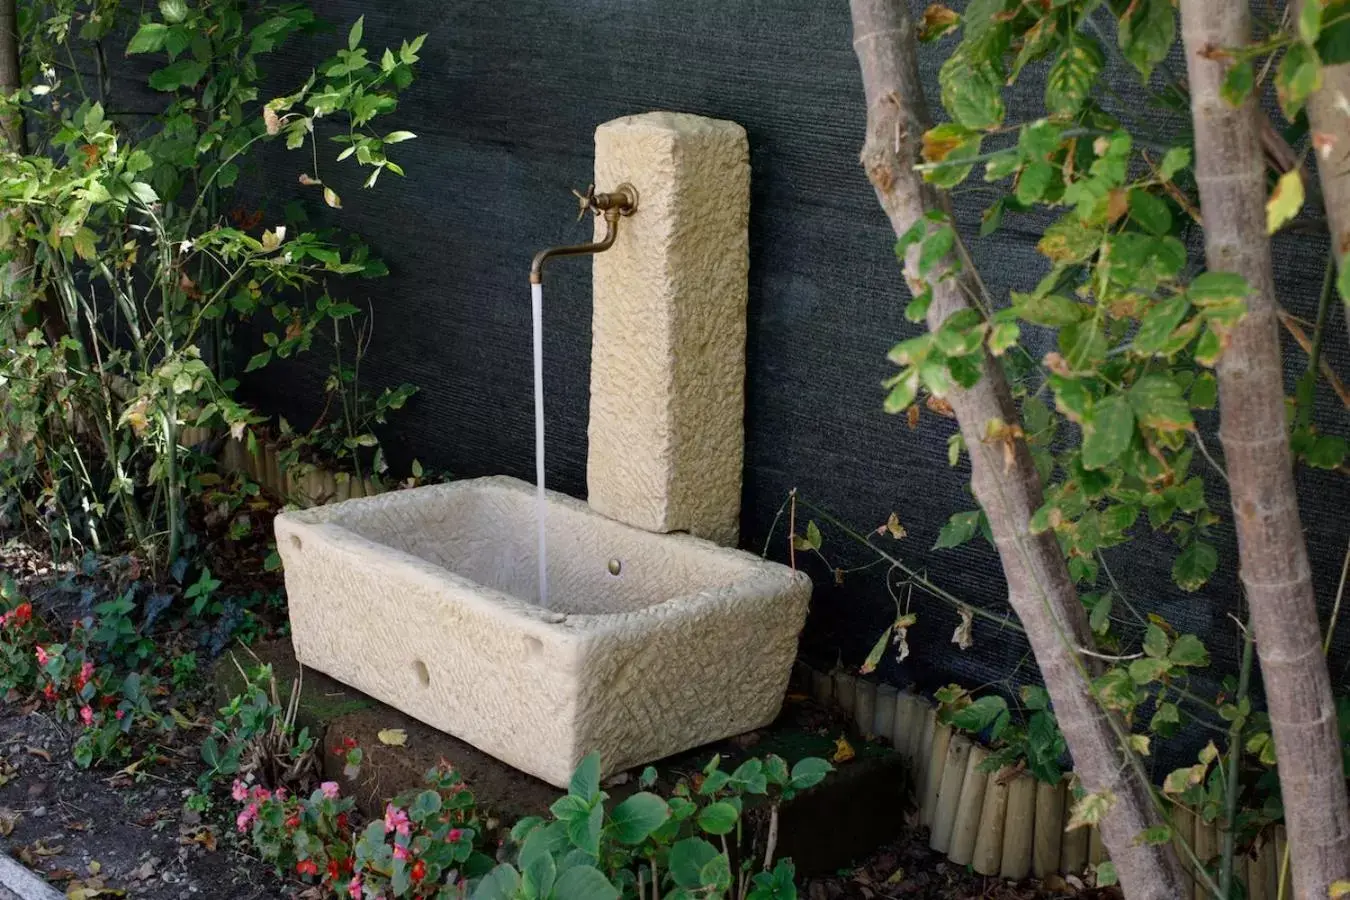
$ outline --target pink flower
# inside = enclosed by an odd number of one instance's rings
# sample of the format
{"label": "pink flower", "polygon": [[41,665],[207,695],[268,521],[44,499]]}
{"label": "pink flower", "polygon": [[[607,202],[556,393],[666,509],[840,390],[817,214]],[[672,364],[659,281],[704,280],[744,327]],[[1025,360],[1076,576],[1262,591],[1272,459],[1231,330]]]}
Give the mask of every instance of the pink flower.
{"label": "pink flower", "polygon": [[94,673],[94,667],[91,661],[86,660],[82,665],[79,677],[82,683],[87,683],[92,677]]}
{"label": "pink flower", "polygon": [[93,722],[93,711],[91,707],[85,704],[80,710],[79,714],[82,722],[87,726],[92,726]]}
{"label": "pink flower", "polygon": [[335,800],[339,797],[340,787],[336,782],[329,781],[321,783],[320,789],[324,797],[331,800]]}
{"label": "pink flower", "polygon": [[393,859],[406,861],[411,858],[411,854],[408,848],[400,844],[396,843],[393,848]]}
{"label": "pink flower", "polygon": [[452,843],[456,843],[459,842],[463,834],[462,829],[454,828],[449,831],[447,835],[447,840]]}
{"label": "pink flower", "polygon": [[397,808],[391,804],[387,804],[384,820],[385,829],[386,833],[393,831],[406,836],[410,834],[410,828],[408,816],[403,810]]}
{"label": "pink flower", "polygon": [[233,782],[231,794],[233,800],[237,802],[242,802],[246,800],[248,795],[248,790],[246,785],[241,780],[237,779]]}
{"label": "pink flower", "polygon": [[257,803],[249,803],[244,810],[240,812],[236,820],[237,827],[240,832],[245,831],[253,820],[257,817],[259,810]]}
{"label": "pink flower", "polygon": [[40,646],[38,646],[35,651],[36,658],[40,666],[41,665],[46,665],[50,657],[44,648]]}
{"label": "pink flower", "polygon": [[286,789],[283,787],[278,787],[273,793],[272,798],[279,802],[284,800],[286,795]]}
{"label": "pink flower", "polygon": [[354,900],[359,900],[362,896],[362,880],[360,874],[353,876],[348,886],[348,896]]}
{"label": "pink flower", "polygon": [[251,795],[254,801],[264,802],[271,799],[271,792],[261,786],[255,786],[252,790]]}
{"label": "pink flower", "polygon": [[115,713],[115,718],[120,721],[125,717],[125,710],[118,709]]}

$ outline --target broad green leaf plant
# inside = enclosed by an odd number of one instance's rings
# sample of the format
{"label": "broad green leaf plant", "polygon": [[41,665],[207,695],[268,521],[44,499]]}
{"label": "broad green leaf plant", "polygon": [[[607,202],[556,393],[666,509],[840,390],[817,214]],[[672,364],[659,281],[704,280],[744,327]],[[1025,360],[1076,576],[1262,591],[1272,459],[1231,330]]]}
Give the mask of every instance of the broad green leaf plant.
{"label": "broad green leaf plant", "polygon": [[[0,218],[0,262],[32,259],[26,272],[3,267],[5,352],[0,357],[0,388],[6,395],[5,427],[0,433],[0,482],[16,513],[47,526],[58,542],[97,548],[129,537],[140,553],[162,566],[177,560],[187,544],[186,493],[212,461],[182,439],[186,427],[255,440],[254,429],[263,419],[238,399],[238,375],[311,348],[316,338],[356,317],[359,307],[332,299],[328,291],[334,280],[379,277],[387,270],[358,239],[331,229],[311,227],[299,204],[276,216],[250,209],[234,193],[263,145],[278,142],[306,156],[295,177],[338,216],[345,201],[323,175],[338,164],[361,167],[371,188],[384,173],[403,175],[390,149],[416,135],[379,127],[414,77],[422,36],[377,53],[365,46],[362,19],[353,24],[338,49],[290,94],[263,102],[262,87],[269,57],[319,26],[307,3],[164,0],[137,10],[109,0],[57,0],[20,4],[22,88],[0,104],[25,118],[30,153],[0,146],[0,204],[21,213]],[[145,70],[156,108],[130,112],[110,73],[110,56],[132,70]],[[263,349],[240,368],[243,326],[262,337]]]}

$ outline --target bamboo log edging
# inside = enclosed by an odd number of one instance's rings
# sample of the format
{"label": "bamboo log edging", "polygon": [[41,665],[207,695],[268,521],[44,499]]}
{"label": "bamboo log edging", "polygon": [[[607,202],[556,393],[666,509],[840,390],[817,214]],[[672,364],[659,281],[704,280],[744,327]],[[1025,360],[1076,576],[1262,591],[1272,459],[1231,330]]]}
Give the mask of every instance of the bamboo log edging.
{"label": "bamboo log edging", "polygon": [[[1200,817],[1196,817],[1193,847],[1196,856],[1202,864],[1208,867],[1209,863],[1219,853],[1219,845],[1217,829],[1214,823],[1206,822]],[[1197,879],[1194,888],[1194,897],[1198,900],[1207,900],[1209,894]]]}
{"label": "bamboo log edging", "polygon": [[1001,869],[1002,851],[1009,793],[1009,783],[1014,776],[1012,768],[1004,768],[988,779],[981,809],[979,829],[971,865],[977,873],[987,876],[997,876]]}
{"label": "bamboo log edging", "polygon": [[852,717],[856,704],[856,677],[843,671],[834,672],[835,700],[840,708],[847,714]]}
{"label": "bamboo log edging", "polygon": [[950,850],[954,826],[966,773],[968,759],[973,746],[972,740],[961,734],[951,734],[945,759],[939,767],[935,760],[934,769],[940,771],[933,810],[929,845],[935,851],[946,853]]}
{"label": "bamboo log edging", "polygon": [[972,863],[980,825],[980,818],[987,789],[988,775],[979,768],[988,757],[988,751],[978,745],[973,745],[969,752],[960,797],[957,806],[947,858],[956,864],[964,866]]}
{"label": "bamboo log edging", "polygon": [[[1072,772],[1056,785],[1039,782],[1026,772],[1009,767],[992,774],[979,771],[990,751],[937,720],[937,709],[922,696],[840,671],[826,673],[812,668],[801,676],[818,703],[835,703],[846,712],[862,734],[891,740],[895,751],[910,761],[916,795],[918,824],[930,827],[929,845],[957,865],[970,866],[981,875],[1019,881],[1031,875],[1041,879],[1053,874],[1076,875],[1109,859],[1097,827],[1064,830],[1076,801],[1069,789]],[[1248,900],[1276,900],[1285,831],[1280,825],[1250,855],[1238,859],[1238,875],[1248,887]],[[1198,856],[1207,862],[1218,854],[1220,832],[1214,824],[1200,822],[1186,807],[1172,807],[1174,842],[1182,835],[1189,837]],[[1192,867],[1185,866],[1193,884],[1183,892],[1199,900]],[[337,475],[336,493],[342,497],[345,474]]]}
{"label": "bamboo log edging", "polygon": [[1190,809],[1179,805],[1173,805],[1170,820],[1173,834],[1172,843],[1182,861],[1183,868],[1191,883],[1189,887],[1183,891],[1183,895],[1192,894],[1200,888],[1195,878],[1194,866],[1190,862],[1182,847],[1182,842],[1186,839],[1193,840],[1196,824],[1196,818]]}
{"label": "bamboo log edging", "polygon": [[924,791],[919,820],[921,825],[932,825],[944,768],[952,736],[951,726],[935,723],[935,712],[931,709],[928,714],[934,721],[931,727],[932,739],[927,745],[928,749],[923,765],[924,781]]}
{"label": "bamboo log edging", "polygon": [[1037,781],[1035,811],[1035,829],[1033,845],[1032,873],[1035,877],[1043,878],[1060,870],[1062,841],[1064,836],[1064,813],[1067,782],[1062,780],[1055,785]]}
{"label": "bamboo log edging", "polygon": [[888,684],[880,684],[876,690],[875,712],[871,732],[874,736],[888,740],[892,740],[897,709],[899,691],[895,686]]}
{"label": "bamboo log edging", "polygon": [[373,478],[359,479],[345,472],[335,472],[306,464],[294,472],[281,464],[278,446],[271,442],[258,443],[256,452],[250,453],[243,441],[230,437],[223,444],[218,456],[218,463],[227,471],[245,473],[268,493],[281,500],[308,507],[381,493],[384,488]]}
{"label": "bamboo log edging", "polygon": [[1000,877],[1019,881],[1027,877],[1031,871],[1036,805],[1036,781],[1029,775],[1023,772],[1010,783],[1004,830]]}
{"label": "bamboo log edging", "polygon": [[874,683],[863,678],[856,678],[854,684],[854,705],[853,712],[855,725],[862,736],[867,737],[873,734],[872,729],[875,717],[877,694],[877,689]]}

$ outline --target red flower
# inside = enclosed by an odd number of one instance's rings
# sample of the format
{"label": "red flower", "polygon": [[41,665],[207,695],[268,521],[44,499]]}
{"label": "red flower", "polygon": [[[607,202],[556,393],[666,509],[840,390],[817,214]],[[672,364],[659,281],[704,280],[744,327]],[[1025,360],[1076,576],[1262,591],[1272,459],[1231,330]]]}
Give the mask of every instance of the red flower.
{"label": "red flower", "polygon": [[343,755],[348,751],[358,747],[358,742],[354,739],[350,737],[343,737],[341,744],[333,747],[333,754],[339,756]]}
{"label": "red flower", "polygon": [[20,625],[26,624],[32,619],[32,607],[30,602],[22,602],[13,612],[13,620]]}
{"label": "red flower", "polygon": [[49,701],[55,701],[57,698],[57,692],[52,684],[49,684],[44,687],[43,692],[44,697]]}
{"label": "red flower", "polygon": [[341,870],[336,860],[330,859],[327,864],[327,877],[329,881],[335,882],[341,876]]}
{"label": "red flower", "polygon": [[284,821],[287,828],[294,829],[298,828],[301,823],[301,818],[298,812],[293,814]]}
{"label": "red flower", "polygon": [[419,859],[413,865],[410,870],[410,877],[413,882],[419,882],[425,878],[426,874],[426,866],[423,860]]}
{"label": "red flower", "polygon": [[297,861],[296,868],[297,873],[301,875],[317,875],[318,871],[317,864],[312,860],[306,860]]}
{"label": "red flower", "polygon": [[348,829],[348,817],[346,813],[340,813],[336,819],[337,826],[340,830],[345,831]]}

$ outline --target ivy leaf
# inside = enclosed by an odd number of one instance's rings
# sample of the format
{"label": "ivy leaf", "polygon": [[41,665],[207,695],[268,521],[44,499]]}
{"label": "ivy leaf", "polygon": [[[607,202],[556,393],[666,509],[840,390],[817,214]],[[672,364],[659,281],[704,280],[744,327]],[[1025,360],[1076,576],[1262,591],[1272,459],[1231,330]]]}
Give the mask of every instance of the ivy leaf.
{"label": "ivy leaf", "polygon": [[978,529],[981,511],[974,510],[954,514],[942,528],[937,541],[932,549],[936,550],[956,547],[972,539]]}
{"label": "ivy leaf", "polygon": [[1267,234],[1273,234],[1295,217],[1303,205],[1305,196],[1301,174],[1297,168],[1280,176],[1266,204],[1267,224]]}
{"label": "ivy leaf", "polygon": [[1277,96],[1282,109],[1289,120],[1295,119],[1309,96],[1320,88],[1322,79],[1321,62],[1315,49],[1310,45],[1296,41],[1287,50],[1277,72],[1276,80]]}
{"label": "ivy leaf", "polygon": [[1218,557],[1216,549],[1210,544],[1202,540],[1194,540],[1175,560],[1172,569],[1172,579],[1185,591],[1192,592],[1198,589],[1206,583],[1217,567]]}
{"label": "ivy leaf", "polygon": [[1090,92],[1093,83],[1103,67],[1104,57],[1096,43],[1081,37],[1062,52],[1049,72],[1045,90],[1045,102],[1050,114],[1070,119],[1080,111]]}
{"label": "ivy leaf", "polygon": [[1168,374],[1151,374],[1143,377],[1129,389],[1129,401],[1140,426],[1166,432],[1187,431],[1193,429],[1194,423],[1181,388]]}
{"label": "ivy leaf", "polygon": [[1082,421],[1083,436],[1081,459],[1083,466],[1088,469],[1099,469],[1109,464],[1119,457],[1129,445],[1134,433],[1134,416],[1125,397],[1119,394],[1113,394],[1095,404],[1088,412]]}

